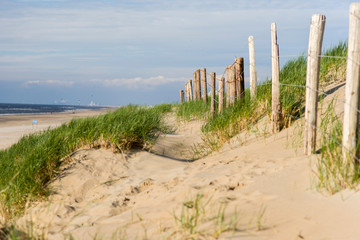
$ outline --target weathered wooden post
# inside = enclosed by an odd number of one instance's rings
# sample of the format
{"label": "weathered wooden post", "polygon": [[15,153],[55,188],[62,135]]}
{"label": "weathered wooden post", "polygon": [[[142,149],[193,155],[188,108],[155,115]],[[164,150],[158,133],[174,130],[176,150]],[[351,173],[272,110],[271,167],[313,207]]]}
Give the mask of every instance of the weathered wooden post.
{"label": "weathered wooden post", "polygon": [[235,66],[234,64],[229,66],[229,75],[226,76],[229,77],[229,82],[230,86],[229,91],[230,89],[230,98],[229,96],[230,101],[230,105],[233,106],[235,102],[236,90],[236,85],[235,70]]}
{"label": "weathered wooden post", "polygon": [[206,72],[206,68],[202,68],[201,71],[201,75],[202,91],[202,96],[204,103],[207,103],[207,83]]}
{"label": "weathered wooden post", "polygon": [[193,97],[193,91],[192,80],[189,80],[188,82],[189,94],[189,98],[191,102],[194,98]]}
{"label": "weathered wooden post", "polygon": [[219,105],[218,109],[219,113],[222,113],[223,112],[224,104],[224,89],[225,79],[226,78],[222,77],[219,82]]}
{"label": "weathered wooden post", "polygon": [[200,100],[201,98],[201,90],[200,73],[200,69],[199,69],[195,71],[193,75],[194,79],[194,99],[196,100]]}
{"label": "weathered wooden post", "polygon": [[245,89],[244,88],[244,58],[240,58],[242,57],[235,59],[236,81],[236,98],[239,99],[243,98]]}
{"label": "weathered wooden post", "polygon": [[272,132],[274,133],[279,131],[280,129],[282,106],[280,100],[280,81],[279,54],[279,46],[277,43],[277,37],[276,24],[272,22],[271,27],[271,33],[272,49],[271,47],[272,53],[272,113],[271,117],[272,123]]}
{"label": "weathered wooden post", "polygon": [[249,48],[249,60],[250,78],[250,92],[251,98],[254,98],[256,96],[257,84],[257,79],[255,65],[255,58],[254,41],[253,36],[249,36],[248,40]]}
{"label": "weathered wooden post", "polygon": [[239,57],[241,58],[235,58],[236,74],[236,83],[237,85],[236,90],[238,91],[236,94],[237,98],[240,99],[245,97],[244,92],[245,94],[245,88],[244,71],[244,58]]}
{"label": "weathered wooden post", "polygon": [[188,87],[188,83],[185,83],[185,101],[188,102],[189,100],[189,94]]}
{"label": "weathered wooden post", "polygon": [[197,91],[198,93],[197,86],[198,86],[197,83],[197,75],[196,71],[194,71],[193,76],[193,98],[194,96],[193,100],[197,100]]}
{"label": "weathered wooden post", "polygon": [[348,38],[348,48],[347,71],[346,76],[345,99],[344,111],[343,134],[343,138],[342,140],[344,161],[349,162],[357,158],[359,154],[357,151],[359,120],[359,114],[357,110],[359,107],[359,98],[360,76],[360,6],[360,2],[355,2],[350,5],[349,37]]}
{"label": "weathered wooden post", "polygon": [[317,14],[313,14],[311,20],[311,24],[310,29],[308,51],[307,63],[306,84],[306,95],[305,118],[305,137],[304,146],[305,154],[309,155],[316,150],[316,133],[317,119],[318,97],[319,78],[321,53],[322,43],[326,17],[323,15]]}
{"label": "weathered wooden post", "polygon": [[225,95],[226,93],[226,108],[229,107],[230,103],[230,80],[228,76],[228,70],[229,72],[228,67],[230,66],[227,66],[226,69],[226,81],[225,86],[226,90]]}
{"label": "weathered wooden post", "polygon": [[213,117],[215,113],[215,101],[216,93],[215,95],[216,84],[215,79],[216,81],[216,74],[215,72],[211,72],[210,74],[211,88],[211,100],[210,107],[211,117]]}
{"label": "weathered wooden post", "polygon": [[180,103],[184,103],[184,90],[180,90]]}

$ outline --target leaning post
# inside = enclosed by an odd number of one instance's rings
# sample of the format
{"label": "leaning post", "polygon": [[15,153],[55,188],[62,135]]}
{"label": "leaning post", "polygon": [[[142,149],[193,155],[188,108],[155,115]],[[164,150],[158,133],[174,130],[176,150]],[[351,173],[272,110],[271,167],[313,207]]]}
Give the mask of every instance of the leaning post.
{"label": "leaning post", "polygon": [[310,29],[308,51],[307,63],[306,84],[306,92],[305,115],[305,131],[304,148],[305,154],[309,155],[315,151],[316,147],[316,132],[317,120],[318,98],[319,79],[320,67],[321,52],[323,36],[325,26],[326,16],[318,14],[313,14],[311,20],[311,24]]}

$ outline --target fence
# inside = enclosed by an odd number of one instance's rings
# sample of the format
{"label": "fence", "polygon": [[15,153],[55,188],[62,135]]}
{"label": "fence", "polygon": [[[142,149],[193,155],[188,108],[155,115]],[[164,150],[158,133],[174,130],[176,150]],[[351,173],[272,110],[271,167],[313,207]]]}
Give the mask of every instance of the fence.
{"label": "fence", "polygon": [[[335,56],[322,56],[321,51],[326,19],[325,15],[314,14],[311,19],[307,59],[306,82],[305,86],[280,83],[279,58],[284,56],[279,56],[279,46],[277,43],[277,38],[276,23],[271,24],[271,34],[272,88],[272,104],[271,109],[267,109],[271,114],[272,130],[274,133],[280,131],[280,124],[282,120],[282,116],[287,115],[282,112],[282,104],[280,100],[280,86],[297,87],[305,88],[305,118],[298,118],[304,121],[305,125],[304,134],[304,150],[305,154],[309,155],[315,151],[316,145],[316,132],[320,130],[317,126],[317,121],[319,93],[327,94],[319,90],[320,59],[323,57],[342,58],[347,60],[346,73],[346,80],[344,110],[343,133],[342,143],[336,141],[336,144],[342,147],[343,155],[343,159],[359,161],[357,149],[358,138],[359,114],[360,60],[360,20],[360,2],[350,4],[350,14],[348,45],[347,57]],[[215,115],[215,96],[217,91],[219,96],[218,107],[219,113],[222,113],[224,108],[224,100],[226,100],[226,107],[232,106],[234,102],[242,99],[245,93],[244,84],[244,58],[236,58],[232,64],[227,66],[221,77],[216,78],[216,73],[210,73],[211,83],[211,116]],[[250,35],[249,40],[250,95],[252,99],[256,96],[257,84],[255,65],[255,57],[254,38]],[[194,71],[194,91],[192,87],[191,79],[185,86],[186,101],[196,100],[200,100],[201,93],[200,82],[200,70]],[[203,88],[203,101],[206,101],[207,97],[206,69],[201,69],[201,80]],[[215,80],[218,80],[219,89],[216,91]],[[226,99],[224,99],[225,93],[226,86]],[[194,99],[191,92],[194,92]],[[226,85],[225,82],[225,73],[226,75]]]}

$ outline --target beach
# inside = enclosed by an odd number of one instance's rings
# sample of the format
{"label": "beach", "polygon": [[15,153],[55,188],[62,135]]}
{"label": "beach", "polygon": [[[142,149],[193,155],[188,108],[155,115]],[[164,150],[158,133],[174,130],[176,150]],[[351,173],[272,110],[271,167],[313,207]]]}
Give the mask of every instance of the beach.
{"label": "beach", "polygon": [[[360,232],[357,224],[360,219],[359,209],[360,193],[352,190],[344,190],[332,195],[317,188],[316,171],[317,155],[304,156],[302,145],[298,137],[300,123],[296,123],[292,126],[276,134],[269,134],[269,119],[266,117],[255,125],[251,131],[243,132],[232,139],[219,150],[197,160],[192,160],[193,148],[202,142],[201,126],[203,122],[195,120],[185,122],[177,121],[174,115],[166,116],[166,122],[174,128],[174,133],[162,134],[151,149],[117,153],[105,148],[96,149],[84,147],[71,154],[71,160],[61,168],[61,174],[47,186],[53,190],[48,198],[34,203],[26,209],[24,216],[17,219],[15,225],[18,230],[28,232],[30,226],[32,234],[40,238],[51,239],[236,239],[358,239]],[[34,116],[24,116],[2,121],[1,132],[17,129],[7,140],[9,145],[27,131],[35,131],[31,125]],[[78,115],[66,114],[38,118],[43,128],[56,126],[75,117],[95,115],[100,112],[85,112]],[[334,96],[342,98],[344,92],[344,86],[324,99],[324,104],[329,103]],[[342,102],[338,102],[335,109],[341,109]]]}
{"label": "beach", "polygon": [[92,116],[96,116],[100,114],[106,113],[110,109],[99,109],[95,110],[84,110],[72,112],[53,113],[39,114],[30,114],[8,115],[0,115],[0,149],[4,149],[9,147],[13,144],[17,142],[22,136],[35,132],[58,126],[64,123],[68,122],[72,119],[76,118],[80,118]]}

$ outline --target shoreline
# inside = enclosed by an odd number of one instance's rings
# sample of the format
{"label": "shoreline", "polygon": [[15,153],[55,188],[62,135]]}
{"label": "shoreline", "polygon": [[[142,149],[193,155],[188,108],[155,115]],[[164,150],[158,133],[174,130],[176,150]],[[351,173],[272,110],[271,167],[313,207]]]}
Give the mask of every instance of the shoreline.
{"label": "shoreline", "polygon": [[3,150],[18,142],[20,138],[26,135],[48,129],[49,128],[53,128],[58,126],[73,119],[89,117],[101,115],[113,110],[109,108],[102,108],[104,109],[78,110],[74,112],[58,112],[50,114],[51,113],[31,114],[2,115],[0,115],[0,150]]}

